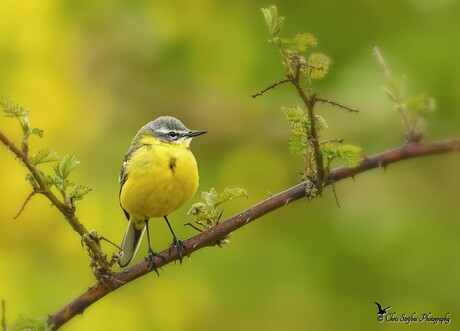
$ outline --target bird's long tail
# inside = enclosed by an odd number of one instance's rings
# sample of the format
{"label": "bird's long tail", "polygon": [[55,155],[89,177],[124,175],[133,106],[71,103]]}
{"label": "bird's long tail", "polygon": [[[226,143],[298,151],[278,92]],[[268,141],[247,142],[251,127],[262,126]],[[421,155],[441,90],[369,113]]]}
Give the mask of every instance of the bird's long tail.
{"label": "bird's long tail", "polygon": [[121,246],[122,250],[121,253],[121,257],[118,263],[120,267],[124,267],[128,265],[131,261],[135,255],[138,249],[145,230],[145,226],[141,229],[137,229],[134,222],[128,220],[128,226],[125,233]]}

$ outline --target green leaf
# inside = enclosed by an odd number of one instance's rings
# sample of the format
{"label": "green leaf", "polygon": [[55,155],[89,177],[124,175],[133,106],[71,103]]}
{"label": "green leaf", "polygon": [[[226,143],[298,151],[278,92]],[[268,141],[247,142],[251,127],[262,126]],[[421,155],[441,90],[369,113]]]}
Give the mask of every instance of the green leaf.
{"label": "green leaf", "polygon": [[53,182],[56,187],[61,193],[63,196],[64,197],[66,196],[65,191],[66,193],[67,188],[72,186],[75,184],[69,180],[65,178],[61,178],[61,177],[55,175],[53,178]]}
{"label": "green leaf", "polygon": [[[209,192],[205,191],[202,192],[202,197],[206,203],[197,203],[191,206],[190,210],[188,212],[189,215],[195,215],[195,222],[198,226],[198,227],[190,223],[186,224],[201,232],[200,226],[204,230],[206,230],[215,227],[219,222],[223,212],[217,208],[217,206],[228,201],[241,197],[247,197],[248,193],[243,188],[225,188],[220,194],[212,187]],[[224,244],[228,243],[231,236],[231,233],[216,241],[214,245],[222,246]],[[208,209],[209,206],[211,210]]]}
{"label": "green leaf", "polygon": [[33,128],[31,133],[41,138],[43,137],[44,131],[44,130],[36,128]]}
{"label": "green leaf", "polygon": [[344,162],[345,166],[349,168],[353,168],[359,166],[361,159],[362,161],[361,148],[358,146],[346,144],[344,145],[339,145],[338,148],[338,157]]}
{"label": "green leaf", "polygon": [[45,173],[41,171],[40,172],[40,173],[45,182],[47,186],[51,187],[51,186],[56,184],[55,179],[54,177]]}
{"label": "green leaf", "polygon": [[20,315],[18,319],[11,325],[9,330],[12,331],[49,331],[53,329],[53,326],[48,326],[47,322],[48,318],[48,316],[46,316],[35,318],[30,317],[22,315]]}
{"label": "green leaf", "polygon": [[26,174],[25,177],[26,181],[30,183],[29,184],[33,187],[32,188],[35,190],[39,188],[39,186],[32,174],[28,173],[30,174]]}
{"label": "green leaf", "polygon": [[202,203],[194,203],[186,214],[198,216],[201,215],[206,214],[208,213],[206,204]]}
{"label": "green leaf", "polygon": [[321,146],[322,151],[324,160],[326,167],[329,167],[333,159],[338,158],[349,168],[353,168],[359,165],[362,158],[361,152],[361,148],[357,146],[345,144],[345,145],[340,144],[337,142],[329,142]]}
{"label": "green leaf", "polygon": [[21,118],[27,116],[28,111],[26,108],[22,107],[15,103],[14,102],[11,98],[7,97],[4,97],[0,98],[0,107],[1,107],[4,114],[4,116],[12,118]]}
{"label": "green leaf", "polygon": [[277,7],[272,5],[267,8],[262,8],[262,11],[268,28],[269,32],[272,37],[276,36],[281,30],[284,22],[284,17],[278,17]]}
{"label": "green leaf", "polygon": [[211,188],[209,192],[205,191],[203,191],[201,195],[202,197],[205,201],[207,205],[211,207],[215,205],[214,204],[218,194],[216,190],[213,188]]}
{"label": "green leaf", "polygon": [[309,123],[308,117],[303,111],[300,106],[292,107],[288,107],[282,106],[281,109],[285,118],[292,124],[293,124],[297,123],[303,125],[308,125]]}
{"label": "green leaf", "polygon": [[318,131],[320,131],[328,128],[327,124],[323,117],[319,115],[315,115],[316,121],[316,126]]}
{"label": "green leaf", "polygon": [[81,162],[76,159],[75,155],[73,155],[65,154],[61,159],[59,163],[55,164],[54,169],[56,176],[62,179],[66,179],[69,175],[80,163]]}
{"label": "green leaf", "polygon": [[435,109],[435,103],[433,98],[430,98],[426,92],[423,92],[418,95],[411,97],[406,100],[406,107],[407,111],[412,113],[416,116],[420,116],[425,117],[432,113]]}
{"label": "green leaf", "polygon": [[297,52],[299,53],[305,51],[310,47],[316,47],[317,45],[317,41],[315,37],[311,34],[309,33],[298,33],[294,38],[290,39],[285,39],[287,38],[282,39],[282,43],[287,46],[287,50],[293,52]]}
{"label": "green leaf", "polygon": [[234,199],[242,197],[247,197],[249,193],[245,190],[241,188],[225,188],[221,193],[217,195],[216,199],[214,201],[214,208],[221,204]]}
{"label": "green leaf", "polygon": [[308,117],[299,106],[293,107],[286,107],[282,106],[281,109],[286,119],[290,122],[291,126],[291,133],[289,139],[289,148],[292,153],[295,154],[305,155],[307,148],[307,138],[309,134],[310,122]]}
{"label": "green leaf", "polygon": [[307,66],[307,72],[310,78],[313,79],[321,79],[325,77],[329,70],[329,66],[332,64],[332,60],[329,57],[322,53],[313,53],[309,56]]}
{"label": "green leaf", "polygon": [[215,208],[219,205],[223,203],[234,199],[240,197],[249,195],[244,189],[238,188],[225,188],[220,194],[212,187],[209,192],[206,191],[202,192],[202,197],[205,201],[208,206]]}
{"label": "green leaf", "polygon": [[57,153],[49,149],[43,149],[38,152],[30,157],[30,159],[31,163],[35,166],[41,163],[52,162],[59,160],[59,157]]}
{"label": "green leaf", "polygon": [[92,189],[83,185],[78,185],[70,192],[69,197],[71,200],[71,201],[75,202],[79,200],[82,200],[85,195],[92,191]]}
{"label": "green leaf", "polygon": [[321,148],[325,163],[329,163],[328,162],[336,157],[337,157],[337,143],[333,142],[329,142],[321,145]]}
{"label": "green leaf", "polygon": [[291,134],[289,138],[289,147],[290,151],[294,154],[305,155],[305,154],[307,150],[307,132],[305,127],[299,127],[297,128],[292,128],[291,130]]}

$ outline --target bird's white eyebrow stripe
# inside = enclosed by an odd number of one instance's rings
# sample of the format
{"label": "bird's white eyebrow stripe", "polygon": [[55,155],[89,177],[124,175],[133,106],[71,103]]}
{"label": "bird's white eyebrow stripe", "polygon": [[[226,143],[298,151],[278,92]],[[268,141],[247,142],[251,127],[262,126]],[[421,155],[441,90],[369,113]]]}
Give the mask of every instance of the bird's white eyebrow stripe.
{"label": "bird's white eyebrow stripe", "polygon": [[170,132],[187,133],[189,131],[185,130],[169,129],[165,129],[161,128],[163,129],[156,129],[155,131],[162,134],[168,134]]}

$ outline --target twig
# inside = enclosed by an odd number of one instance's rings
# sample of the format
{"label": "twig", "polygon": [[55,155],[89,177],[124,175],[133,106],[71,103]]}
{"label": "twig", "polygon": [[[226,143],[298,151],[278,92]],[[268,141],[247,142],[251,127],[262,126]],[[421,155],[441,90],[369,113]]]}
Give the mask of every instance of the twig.
{"label": "twig", "polygon": [[17,213],[17,214],[12,218],[17,219],[20,215],[25,209],[25,207],[30,200],[36,193],[40,193],[39,191],[35,190],[33,190],[26,198],[22,205],[20,209]]}
{"label": "twig", "polygon": [[285,78],[285,79],[278,81],[270,85],[264,89],[258,92],[251,95],[252,98],[256,98],[257,96],[261,96],[266,92],[271,89],[273,89],[277,86],[290,81],[290,79],[289,78]]}
{"label": "twig", "polygon": [[337,207],[340,208],[341,208],[338,198],[338,197],[335,186],[334,182],[332,182],[331,185],[334,196],[336,203]]}
{"label": "twig", "polygon": [[193,224],[189,222],[187,223],[185,223],[184,226],[189,226],[193,228],[194,229],[199,232],[203,232],[204,231]]}
{"label": "twig", "polygon": [[373,51],[374,55],[377,59],[377,61],[378,61],[382,71],[389,82],[394,82],[393,76],[392,75],[377,45],[374,45],[373,47]]}
{"label": "twig", "polygon": [[327,103],[334,106],[344,109],[350,112],[359,112],[359,110],[354,108],[349,107],[344,105],[327,99],[321,98],[316,97],[315,100],[323,103]]}
{"label": "twig", "polygon": [[[313,188],[314,184],[310,181],[305,181],[284,191],[274,195],[243,211],[231,217],[212,228],[204,231],[184,242],[186,249],[184,253],[188,255],[201,248],[212,245],[221,238],[270,212],[302,198],[306,196],[307,190]],[[364,158],[356,168],[340,167],[332,170],[329,177],[324,184],[329,185],[347,178],[352,177],[360,173],[406,159],[441,153],[460,151],[460,138],[429,143],[408,144],[379,154]],[[149,262],[145,260],[125,270],[115,273],[111,279],[98,283],[82,294],[48,319],[48,325],[53,325],[55,330],[78,314],[82,314],[84,310],[109,293],[126,284],[150,272],[148,268]],[[180,258],[176,249],[169,253],[169,248],[158,254],[162,257],[154,257],[157,269]]]}
{"label": "twig", "polygon": [[319,136],[316,123],[316,116],[314,110],[316,99],[315,94],[308,96],[307,95],[301,85],[300,80],[300,72],[301,68],[304,64],[298,56],[296,59],[296,73],[294,77],[288,77],[290,82],[294,85],[296,89],[298,94],[301,98],[305,105],[307,109],[308,116],[310,121],[310,128],[311,138],[309,139],[312,143],[314,155],[315,165],[316,169],[315,184],[318,194],[321,194],[323,188],[325,171],[324,170],[323,158],[319,140]]}

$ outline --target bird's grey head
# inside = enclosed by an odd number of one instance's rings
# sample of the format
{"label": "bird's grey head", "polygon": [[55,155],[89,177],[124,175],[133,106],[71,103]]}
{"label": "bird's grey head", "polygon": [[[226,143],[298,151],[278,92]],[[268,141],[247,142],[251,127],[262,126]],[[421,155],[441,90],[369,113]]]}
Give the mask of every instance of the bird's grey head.
{"label": "bird's grey head", "polygon": [[181,121],[174,117],[168,116],[162,116],[149,123],[144,127],[152,133],[154,137],[164,142],[171,143],[181,143],[185,140],[187,140],[199,135],[206,133],[205,131],[191,130],[185,127]]}

